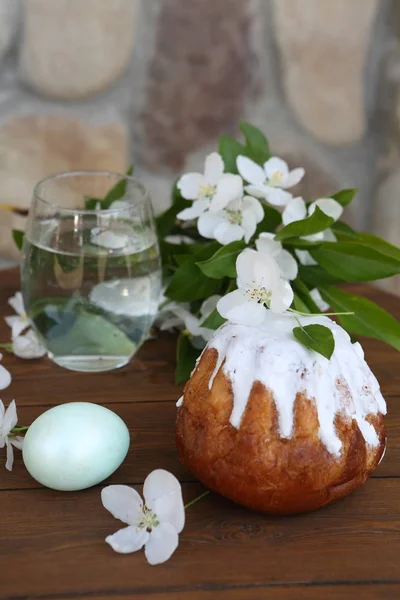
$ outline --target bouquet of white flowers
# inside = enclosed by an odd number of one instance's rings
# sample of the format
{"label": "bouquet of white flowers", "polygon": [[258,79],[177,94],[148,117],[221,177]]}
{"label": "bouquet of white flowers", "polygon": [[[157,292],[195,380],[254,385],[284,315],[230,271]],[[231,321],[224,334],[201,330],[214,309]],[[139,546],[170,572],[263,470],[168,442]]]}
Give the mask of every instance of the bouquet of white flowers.
{"label": "bouquet of white flowers", "polygon": [[267,310],[278,312],[291,311],[294,319],[293,335],[305,346],[330,358],[335,347],[332,331],[320,325],[301,326],[295,316],[320,313],[337,315],[341,325],[351,334],[373,337],[400,349],[400,324],[381,308],[363,297],[352,295],[335,286],[347,282],[370,282],[400,273],[400,249],[372,234],[357,232],[341,220],[343,209],[354,199],[357,189],[345,189],[327,197],[309,201],[293,196],[290,190],[302,180],[305,171],[301,168],[290,169],[284,160],[271,155],[267,139],[261,131],[246,122],[241,122],[240,127],[244,137],[243,143],[226,136],[220,136],[218,151],[207,156],[203,173],[186,173],[175,183],[172,194],[172,206],[156,218],[162,256],[165,290],[157,322],[161,329],[179,328],[176,377],[178,383],[187,380],[199,354],[216,329],[227,319],[244,325],[257,326],[263,322]]}

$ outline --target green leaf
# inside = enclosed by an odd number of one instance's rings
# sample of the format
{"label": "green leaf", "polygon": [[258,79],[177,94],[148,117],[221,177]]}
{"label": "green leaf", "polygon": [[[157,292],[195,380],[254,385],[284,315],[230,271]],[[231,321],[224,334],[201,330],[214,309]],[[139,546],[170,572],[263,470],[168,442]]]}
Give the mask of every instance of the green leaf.
{"label": "green leaf", "polygon": [[348,294],[339,289],[332,287],[319,289],[322,296],[331,306],[336,312],[354,312],[354,315],[344,316],[338,316],[340,324],[351,334],[365,336],[380,340],[389,344],[400,351],[400,323],[391,315],[371,301],[359,296]]}
{"label": "green leaf", "polygon": [[236,278],[236,260],[238,255],[247,245],[242,241],[236,241],[219,248],[217,251],[212,257],[205,261],[196,263],[203,273],[208,277],[216,279],[221,279],[226,276],[232,278]]}
{"label": "green leaf", "polygon": [[209,278],[199,268],[196,263],[209,258],[215,253],[219,246],[219,244],[215,242],[209,244],[205,244],[203,249],[196,253],[188,256],[186,261],[182,264],[174,274],[166,290],[165,295],[172,300],[183,302],[191,302],[195,300],[204,299],[217,292],[219,288],[220,284],[219,280]]}
{"label": "green leaf", "polygon": [[[122,178],[116,185],[112,187],[104,198],[102,202],[102,210],[108,209],[111,204],[115,201],[120,199],[126,194],[127,180]],[[129,168],[125,174],[129,176],[133,174],[134,170],[134,165],[132,164]]]}
{"label": "green leaf", "polygon": [[202,327],[205,327],[214,330],[218,329],[222,324],[226,322],[226,319],[223,318],[215,308],[214,310],[201,324]]}
{"label": "green leaf", "polygon": [[181,332],[178,338],[176,360],[175,380],[177,384],[186,382],[189,378],[195,366],[196,361],[201,351],[194,348],[190,342],[189,337],[183,332]]}
{"label": "green leaf", "polygon": [[101,209],[103,200],[98,198],[92,197],[86,197],[85,200],[85,210],[96,210],[97,205],[100,204]]}
{"label": "green leaf", "polygon": [[342,221],[336,221],[331,227],[331,229],[337,237],[339,241],[344,241],[348,240],[352,238],[356,238],[359,234],[352,228],[346,223]]}
{"label": "green leaf", "polygon": [[345,207],[351,203],[358,191],[357,187],[352,189],[345,189],[338,192],[332,195],[331,194],[331,198],[335,200],[339,203],[344,207]]}
{"label": "green leaf", "polygon": [[317,205],[314,212],[311,216],[310,216],[302,220],[296,221],[285,226],[274,238],[281,241],[293,237],[308,236],[326,230],[334,223],[334,219],[325,214]]}
{"label": "green leaf", "polygon": [[258,225],[255,233],[255,237],[258,237],[260,233],[265,232],[275,232],[277,227],[281,224],[282,220],[281,213],[267,204],[262,204],[264,212],[264,217],[262,221]]}
{"label": "green leaf", "polygon": [[315,249],[310,249],[310,252],[314,259],[329,273],[346,281],[362,282],[375,280],[391,276],[400,273],[400,261],[396,259],[386,255],[367,245],[356,241],[350,242],[325,242]]}
{"label": "green leaf", "polygon": [[171,233],[173,229],[177,222],[177,214],[184,209],[189,207],[192,203],[189,201],[182,199],[178,199],[171,207],[156,217],[155,221],[156,221],[157,232],[160,239],[162,239]]}
{"label": "green leaf", "polygon": [[372,234],[366,233],[358,233],[357,235],[359,240],[366,245],[377,250],[386,256],[392,257],[394,259],[400,262],[400,247],[391,244],[385,240],[379,237]]}
{"label": "green leaf", "polygon": [[302,299],[296,294],[294,294],[294,299],[293,301],[294,309],[300,312],[307,313],[311,313],[311,312],[308,307]]}
{"label": "green leaf", "polygon": [[319,246],[323,241],[324,240],[318,241],[313,241],[307,240],[300,238],[294,237],[283,241],[284,245],[289,246],[295,248],[304,249],[308,249],[310,248]]}
{"label": "green leaf", "polygon": [[236,160],[239,155],[247,155],[246,148],[236,140],[230,137],[226,136],[220,136],[219,141],[219,152],[222,157],[224,164],[225,168],[225,172],[233,173],[237,173]]}
{"label": "green leaf", "polygon": [[261,165],[270,158],[271,154],[270,154],[268,142],[264,134],[257,128],[245,121],[240,121],[240,128],[246,140],[246,155],[250,158]]}
{"label": "green leaf", "polygon": [[334,351],[335,343],[332,331],[327,327],[317,324],[311,324],[311,325],[295,327],[293,333],[296,339],[302,344],[309,349],[319,353],[328,359],[330,359]]}
{"label": "green leaf", "polygon": [[171,199],[173,204],[177,202],[178,200],[182,199],[181,193],[177,185],[180,178],[177,178],[174,183],[172,188]]}
{"label": "green leaf", "polygon": [[12,232],[13,239],[18,249],[21,250],[22,248],[24,237],[24,232],[19,230],[13,229]]}
{"label": "green leaf", "polygon": [[307,266],[299,265],[299,277],[308,285],[312,287],[317,287],[320,285],[324,286],[329,285],[333,285],[339,283],[343,283],[344,280],[331,274],[318,265],[312,266]]}
{"label": "green leaf", "polygon": [[296,308],[296,310],[303,312],[308,312],[312,314],[320,314],[321,312],[319,308],[316,304],[311,296],[308,288],[306,284],[297,277],[292,283],[293,290],[297,293],[297,295],[301,301],[305,304],[308,310],[304,311],[300,309]]}

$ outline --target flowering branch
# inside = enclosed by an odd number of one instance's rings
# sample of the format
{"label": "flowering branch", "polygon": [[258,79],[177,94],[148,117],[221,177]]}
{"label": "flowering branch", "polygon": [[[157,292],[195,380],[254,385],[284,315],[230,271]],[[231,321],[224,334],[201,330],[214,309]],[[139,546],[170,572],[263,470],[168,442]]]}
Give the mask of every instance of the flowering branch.
{"label": "flowering branch", "polygon": [[[241,122],[240,127],[244,137],[243,143],[225,136],[220,137],[219,152],[213,152],[206,158],[203,173],[189,173],[182,176],[173,188],[171,207],[156,219],[162,254],[166,304],[157,323],[165,329],[178,329],[185,332],[179,339],[177,355],[177,379],[182,382],[188,378],[198,355],[216,328],[227,319],[250,326],[260,326],[267,311],[296,313],[304,317],[314,314],[337,316],[341,324],[350,334],[374,337],[400,349],[400,325],[392,316],[370,301],[335,288],[336,284],[373,281],[400,273],[400,249],[371,234],[358,232],[341,220],[344,208],[352,202],[357,190],[347,189],[310,202],[292,195],[291,188],[300,183],[305,171],[300,167],[291,170],[285,161],[271,155],[268,142],[263,133],[249,123]],[[326,355],[326,349],[320,352],[319,343],[309,344],[309,335],[293,331],[296,339],[308,348]],[[220,297],[215,308],[206,318],[202,318],[201,307],[210,296]],[[325,338],[329,347],[331,338],[326,327],[320,327],[311,337]],[[186,325],[191,317],[198,328],[194,330]]]}

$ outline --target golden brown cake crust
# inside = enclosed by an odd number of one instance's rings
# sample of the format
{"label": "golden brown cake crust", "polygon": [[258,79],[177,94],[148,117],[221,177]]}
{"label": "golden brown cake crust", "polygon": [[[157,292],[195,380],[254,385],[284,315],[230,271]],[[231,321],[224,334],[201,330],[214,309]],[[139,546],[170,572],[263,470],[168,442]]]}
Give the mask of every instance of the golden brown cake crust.
{"label": "golden brown cake crust", "polygon": [[337,457],[331,455],[320,440],[318,434],[319,425],[315,404],[302,394],[297,394],[294,409],[294,430],[291,439],[279,438],[277,413],[271,394],[259,381],[255,382],[239,429],[234,428],[229,421],[233,404],[231,386],[221,367],[215,378],[210,391],[208,386],[211,375],[216,365],[217,353],[216,349],[206,349],[194,373],[185,387],[183,404],[178,411],[176,431],[176,442],[181,462],[208,488],[249,508],[272,514],[293,514],[317,509],[352,492],[368,478],[379,462],[385,448],[385,429],[382,415],[370,415],[367,419],[376,429],[380,442],[378,447],[367,446],[355,420],[337,415],[335,423],[337,433],[343,445],[341,455]]}

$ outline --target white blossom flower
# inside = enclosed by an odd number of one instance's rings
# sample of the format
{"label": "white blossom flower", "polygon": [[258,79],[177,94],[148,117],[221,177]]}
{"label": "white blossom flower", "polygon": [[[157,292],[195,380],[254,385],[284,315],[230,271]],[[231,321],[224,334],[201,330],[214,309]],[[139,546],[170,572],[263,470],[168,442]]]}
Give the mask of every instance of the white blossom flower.
{"label": "white blossom flower", "polygon": [[261,166],[247,157],[240,155],[237,159],[237,168],[241,176],[251,185],[246,186],[246,191],[250,194],[258,198],[266,199],[270,204],[278,206],[284,206],[288,204],[292,198],[292,194],[286,191],[300,182],[303,177],[305,172],[303,168],[296,168],[290,172],[286,162],[277,157],[272,157]]}
{"label": "white blossom flower", "polygon": [[311,255],[309,251],[296,249],[295,250],[296,255],[299,260],[300,264],[304,266],[313,266],[319,264],[315,261]]}
{"label": "white blossom flower", "polygon": [[310,291],[310,296],[321,312],[326,312],[330,306],[327,302],[324,301],[318,289],[316,288],[315,288]]}
{"label": "white blossom flower", "polygon": [[18,315],[5,317],[6,323],[11,327],[12,343],[12,352],[18,357],[27,359],[40,358],[47,352],[32,329],[27,330],[24,335],[20,335],[30,326],[30,322],[26,313],[21,292],[17,292],[14,296],[9,299],[9,303]]}
{"label": "white blossom flower", "polygon": [[291,254],[287,250],[283,249],[281,242],[274,240],[275,234],[267,232],[262,232],[255,243],[257,250],[273,257],[277,263],[283,279],[292,280],[296,278],[298,273],[298,266],[297,262]]}
{"label": "white blossom flower", "polygon": [[251,326],[259,326],[264,320],[268,306],[273,312],[281,313],[289,308],[293,300],[293,292],[289,283],[280,277],[280,270],[274,258],[262,252],[246,249],[238,256],[236,264],[238,289],[221,298],[217,304],[217,308],[222,317],[236,323]]}
{"label": "white blossom flower", "polygon": [[[11,375],[7,369],[5,369],[1,364],[0,367],[0,390],[7,388],[10,384],[11,382]],[[0,356],[0,360],[1,360],[3,356],[1,353]]]}
{"label": "white blossom flower", "polygon": [[6,468],[11,472],[14,458],[13,446],[19,449],[22,449],[24,437],[14,435],[11,433],[13,428],[16,426],[18,421],[16,405],[14,399],[10,404],[6,411],[2,401],[0,399],[0,449],[6,447],[7,453]]}
{"label": "white blossom flower", "polygon": [[[322,198],[315,201],[310,204],[307,211],[307,206],[302,197],[296,197],[291,200],[282,213],[282,222],[284,226],[296,221],[305,219],[306,218],[314,213],[317,205],[326,215],[331,217],[336,221],[339,219],[343,212],[343,207],[335,200],[331,198]],[[330,229],[307,236],[303,238],[312,241],[336,241],[336,237]]]}
{"label": "white blossom flower", "polygon": [[33,359],[42,357],[47,353],[44,347],[41,343],[32,329],[30,329],[26,334],[15,337],[12,342],[12,350],[14,354],[18,357],[26,359]]}
{"label": "white blossom flower", "polygon": [[178,213],[177,218],[183,220],[191,220],[200,217],[206,210],[217,211],[222,209],[233,200],[243,195],[243,183],[240,176],[227,173],[224,173],[224,164],[222,158],[218,153],[215,152],[208,155],[205,161],[204,174],[194,172],[183,175],[178,181],[177,186],[180,191],[183,198],[193,201],[192,206]]}
{"label": "white blossom flower", "polygon": [[144,545],[146,558],[151,565],[163,563],[169,559],[178,546],[178,534],[182,531],[185,521],[185,515],[180,482],[172,474],[162,469],[158,469],[149,474],[144,483],[143,490],[145,505],[139,495],[134,489],[124,485],[113,485],[103,488],[101,495],[103,506],[116,518],[127,524],[128,526],[107,537],[106,542],[117,552],[126,554],[140,550]]}
{"label": "white blossom flower", "polygon": [[221,245],[226,245],[234,241],[238,241],[244,238],[247,244],[256,231],[257,223],[261,222],[264,216],[263,208],[258,200],[250,196],[246,196],[242,199],[238,198],[229,203],[226,207],[217,212],[207,211],[200,216],[197,225],[200,234],[205,238],[216,239]]}
{"label": "white blossom flower", "polygon": [[9,298],[8,302],[17,314],[12,316],[6,316],[5,319],[6,323],[11,327],[11,332],[12,338],[14,338],[22,333],[26,329],[30,326],[30,323],[24,308],[23,300],[21,292],[16,292],[15,295]]}
{"label": "white blossom flower", "polygon": [[162,311],[158,316],[156,322],[161,330],[170,330],[174,328],[184,329],[190,337],[192,345],[198,349],[202,349],[211,338],[215,331],[200,325],[214,310],[217,306],[220,295],[213,295],[204,301],[200,308],[200,317],[197,317],[190,312],[190,304],[186,303],[171,302],[164,305]]}

